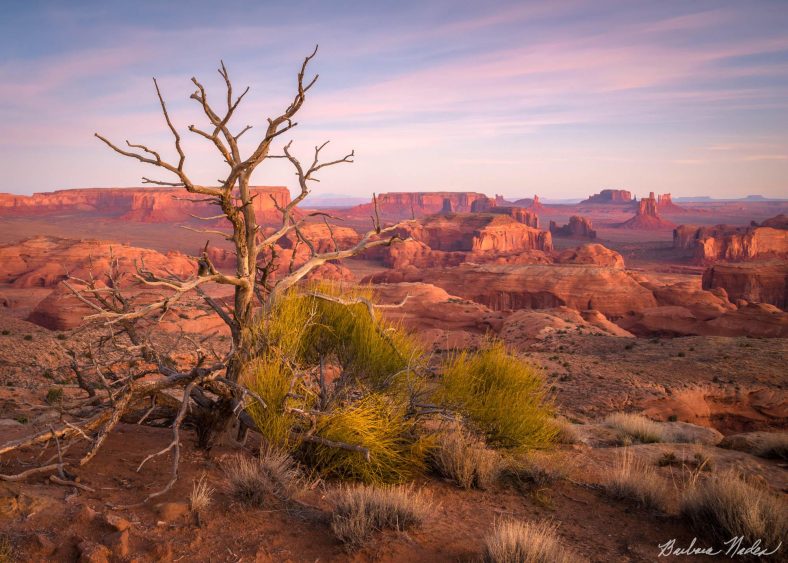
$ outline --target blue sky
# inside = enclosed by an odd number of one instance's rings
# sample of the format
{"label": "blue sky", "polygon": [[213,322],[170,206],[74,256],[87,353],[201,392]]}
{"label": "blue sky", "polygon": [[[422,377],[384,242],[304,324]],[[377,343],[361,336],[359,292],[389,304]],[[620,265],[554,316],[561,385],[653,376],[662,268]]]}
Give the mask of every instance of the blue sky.
{"label": "blue sky", "polygon": [[[395,190],[474,190],[511,196],[578,197],[609,187],[683,195],[741,196],[749,193],[788,196],[788,2],[644,2],[601,0],[592,2],[421,2],[4,2],[0,37],[0,192],[26,193],[72,187],[137,185],[154,171],[112,153],[91,136],[96,130],[121,143],[126,139],[171,151],[171,142],[158,110],[150,77],[157,76],[178,128],[203,123],[192,93],[191,75],[202,79],[216,100],[223,96],[216,68],[223,58],[237,87],[252,86],[235,126],[262,125],[287,105],[300,61],[318,42],[321,48],[312,70],[321,74],[291,135],[296,152],[307,157],[316,143],[329,139],[336,156],[355,148],[357,163],[327,171],[315,190],[356,195]],[[192,135],[188,143],[187,171],[200,182],[211,183],[224,169],[204,140]],[[260,166],[254,183],[294,185],[291,171],[279,160]],[[253,142],[255,128],[245,136]]]}

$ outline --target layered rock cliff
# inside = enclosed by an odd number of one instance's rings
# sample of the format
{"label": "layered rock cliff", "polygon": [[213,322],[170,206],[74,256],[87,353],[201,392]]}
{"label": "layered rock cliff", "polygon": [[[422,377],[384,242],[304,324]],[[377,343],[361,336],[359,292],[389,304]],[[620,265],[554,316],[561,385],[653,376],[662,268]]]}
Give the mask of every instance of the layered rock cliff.
{"label": "layered rock cliff", "polygon": [[[116,217],[122,220],[145,222],[172,222],[193,220],[192,215],[203,216],[217,215],[218,208],[207,202],[186,200],[203,200],[205,196],[189,193],[177,188],[100,188],[61,190],[27,196],[0,193],[0,216],[63,214],[87,214]],[[274,202],[280,206],[286,205],[291,199],[286,187],[252,187],[252,192],[258,196],[254,198],[254,205],[259,223],[272,222],[280,218]]]}
{"label": "layered rock cliff", "polygon": [[[781,258],[788,257],[788,229],[758,226],[738,227],[723,225],[697,227],[689,225],[681,225],[673,231],[673,247],[692,250],[694,262],[702,264],[708,264],[719,260],[730,261],[743,261],[768,257]],[[769,224],[780,224],[777,217],[774,222]]]}
{"label": "layered rock cliff", "polygon": [[702,280],[703,288],[709,290],[723,288],[731,301],[743,300],[754,303],[767,303],[783,309],[788,308],[788,262],[776,261],[716,264],[706,269]]}

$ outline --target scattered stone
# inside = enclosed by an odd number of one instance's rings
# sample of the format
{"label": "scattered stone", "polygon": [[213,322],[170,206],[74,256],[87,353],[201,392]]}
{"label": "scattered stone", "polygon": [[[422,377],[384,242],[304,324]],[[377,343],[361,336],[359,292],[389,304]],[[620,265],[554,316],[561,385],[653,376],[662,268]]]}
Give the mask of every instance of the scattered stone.
{"label": "scattered stone", "polygon": [[131,524],[128,520],[119,516],[112,514],[105,514],[105,520],[107,524],[115,529],[119,532],[122,532],[130,528]]}

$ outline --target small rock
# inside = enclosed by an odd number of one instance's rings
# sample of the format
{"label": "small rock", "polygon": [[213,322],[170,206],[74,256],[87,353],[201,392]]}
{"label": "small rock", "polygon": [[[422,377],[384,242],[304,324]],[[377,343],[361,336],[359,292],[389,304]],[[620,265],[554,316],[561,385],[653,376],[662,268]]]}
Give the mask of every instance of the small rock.
{"label": "small rock", "polygon": [[3,418],[5,419],[0,419],[0,428],[14,428],[23,426],[20,422],[14,419],[9,419]]}
{"label": "small rock", "polygon": [[157,513],[161,519],[166,522],[171,522],[175,521],[189,513],[189,505],[184,502],[171,502],[169,503],[163,503],[156,506]]}
{"label": "small rock", "polygon": [[78,547],[80,554],[78,561],[80,563],[109,563],[111,552],[107,547],[96,543],[90,542],[86,540],[80,543]]}
{"label": "small rock", "polygon": [[105,520],[107,524],[115,529],[119,532],[122,532],[130,528],[131,524],[128,520],[119,516],[112,514],[105,514]]}

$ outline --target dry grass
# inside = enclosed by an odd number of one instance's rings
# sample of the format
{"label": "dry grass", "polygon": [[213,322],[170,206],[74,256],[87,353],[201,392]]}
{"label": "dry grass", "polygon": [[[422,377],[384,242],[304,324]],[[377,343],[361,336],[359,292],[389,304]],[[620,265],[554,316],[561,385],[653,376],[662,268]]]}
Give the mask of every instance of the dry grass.
{"label": "dry grass", "polygon": [[766,490],[754,487],[733,472],[726,472],[714,478],[710,478],[697,483],[686,491],[681,506],[681,512],[699,532],[707,534],[716,541],[725,542],[736,536],[744,536],[744,545],[751,545],[760,538],[763,549],[775,549],[779,543],[788,537],[788,510],[783,500]]}
{"label": "dry grass", "polygon": [[295,462],[287,453],[280,450],[269,449],[262,450],[258,458],[252,458],[241,455],[234,456],[225,465],[225,472],[227,476],[231,494],[237,499],[247,504],[259,507],[264,506],[268,500],[273,499],[284,501],[289,500],[303,488],[303,478]]}
{"label": "dry grass", "polygon": [[669,488],[663,479],[654,469],[635,460],[632,452],[629,448],[625,448],[617,466],[604,484],[606,493],[613,498],[630,500],[644,507],[665,510],[669,496]]}
{"label": "dry grass", "polygon": [[190,500],[190,507],[193,512],[198,513],[202,512],[211,504],[213,494],[216,490],[208,484],[206,475],[204,472],[198,480],[194,480],[192,491],[189,498]]}
{"label": "dry grass", "polygon": [[0,533],[0,563],[11,563],[16,561],[16,555],[14,547],[14,543],[10,537],[3,533]]}
{"label": "dry grass", "polygon": [[614,413],[607,417],[606,422],[609,426],[617,430],[626,438],[631,438],[643,443],[651,443],[668,441],[667,431],[658,423],[640,415],[623,413]]}
{"label": "dry grass", "polygon": [[470,432],[457,422],[449,426],[439,433],[435,447],[431,454],[431,462],[435,469],[443,476],[452,480],[459,486],[465,489],[477,488],[486,489],[495,482],[500,470],[500,456],[496,451],[487,447],[484,441]]}
{"label": "dry grass", "polygon": [[412,528],[419,527],[430,514],[432,507],[431,501],[424,491],[416,491],[413,486],[390,486],[355,485],[337,488],[331,498],[334,505],[331,526],[337,538],[351,548],[361,547],[375,531],[390,529],[399,531]]}
{"label": "dry grass", "polygon": [[766,458],[772,458],[788,460],[788,433],[785,432],[769,433],[763,437],[756,450],[756,455]]}
{"label": "dry grass", "polygon": [[556,526],[548,522],[531,523],[512,520],[505,520],[497,523],[491,533],[486,537],[483,558],[486,563],[575,563],[583,560],[578,555],[562,546],[556,533]]}
{"label": "dry grass", "polygon": [[564,418],[557,418],[555,422],[557,430],[556,442],[560,444],[576,444],[580,442],[580,436],[574,425],[569,421]]}

